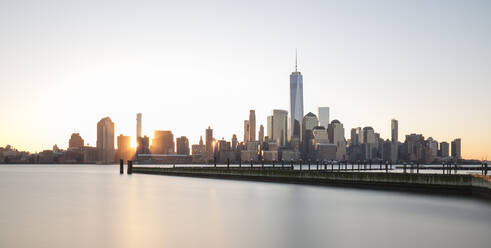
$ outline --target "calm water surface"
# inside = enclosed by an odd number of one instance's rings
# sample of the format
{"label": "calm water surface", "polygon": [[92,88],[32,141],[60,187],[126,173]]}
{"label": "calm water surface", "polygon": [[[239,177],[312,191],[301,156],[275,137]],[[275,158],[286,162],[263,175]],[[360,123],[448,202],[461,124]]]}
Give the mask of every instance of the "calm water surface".
{"label": "calm water surface", "polygon": [[146,175],[119,175],[119,166],[71,165],[40,166],[36,165],[1,165],[0,170],[0,247],[337,247],[491,247],[491,203],[464,197],[447,197],[368,190],[240,181]]}

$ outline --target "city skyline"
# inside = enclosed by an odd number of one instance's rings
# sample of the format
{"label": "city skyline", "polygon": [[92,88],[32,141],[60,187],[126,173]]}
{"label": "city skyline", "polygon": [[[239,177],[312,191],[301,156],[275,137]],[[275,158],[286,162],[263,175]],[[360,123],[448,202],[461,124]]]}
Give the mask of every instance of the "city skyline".
{"label": "city skyline", "polygon": [[[302,120],[294,125],[298,125],[298,134],[289,125],[286,128],[288,134],[284,142],[291,142],[294,138],[298,139],[301,144],[303,141],[303,134],[305,130],[305,119],[312,115],[315,119],[315,123],[310,124],[307,129],[311,130],[315,127],[324,127],[330,133],[329,136],[333,138],[328,142],[338,146],[338,151],[342,146],[341,154],[345,154],[349,139],[347,135],[356,129],[360,129],[360,127],[354,127],[349,131],[344,129],[342,124],[336,119],[331,123],[329,122],[330,116],[330,107],[317,107],[318,112],[317,116],[310,112],[302,117],[294,117],[304,112],[303,107],[303,78],[301,74],[298,70],[297,59],[297,50],[295,50],[295,71],[290,74],[290,111],[298,112],[292,116],[289,111],[281,110],[272,110],[273,115],[277,111],[284,111],[289,119],[288,124],[293,125],[294,121],[293,119]],[[256,134],[260,135],[260,133],[256,131],[256,115],[254,109],[249,109],[249,119],[244,120],[243,132],[244,136],[243,142],[246,143],[250,141],[257,141]],[[101,119],[97,125],[97,129],[98,143],[101,131],[100,130],[100,123],[108,121],[111,123],[111,134],[113,138],[113,150],[106,160],[105,155],[102,155],[99,150],[98,160],[104,163],[110,163],[110,157],[114,157],[115,152],[119,146],[116,147],[115,142],[118,137],[117,144],[121,144],[119,140],[125,134],[121,133],[117,138],[115,134],[115,124],[111,120],[109,116],[108,116]],[[165,132],[170,133],[170,140],[166,141],[172,143],[172,150],[156,152],[150,152],[153,153],[160,154],[164,153],[179,154],[176,150],[180,147],[177,143],[184,137],[188,146],[188,154],[190,144],[187,140],[187,136],[180,137],[176,136],[176,143],[175,145],[172,130],[164,131],[158,130],[154,130],[154,136],[148,135],[155,140],[159,140],[160,133]],[[136,113],[136,134],[133,142],[132,136],[125,136],[129,147],[133,148],[133,155],[137,148],[138,139],[142,137],[142,113]],[[398,138],[398,120],[394,119],[391,119],[390,137],[386,137],[380,136],[380,133],[376,133],[371,126],[365,126],[363,130],[368,128],[373,131],[373,135],[379,135],[379,138],[390,140],[391,143],[398,142],[402,142]],[[337,132],[336,134],[330,132],[335,132],[331,129],[333,125],[341,125],[341,133]],[[457,138],[451,141],[452,146],[457,139],[459,143],[459,154],[461,154],[460,147],[461,138]],[[345,160],[344,155],[336,154],[336,160]],[[322,121],[318,117],[323,115],[323,119],[327,119],[328,128],[321,123],[326,123],[326,120]],[[219,138],[214,136],[212,141],[218,144]],[[147,142],[150,147],[154,146],[155,141]],[[393,158],[394,154],[391,155],[391,160],[397,161],[397,155]],[[72,137],[77,134],[80,138],[79,132],[73,132]],[[414,132],[405,136],[411,136],[416,135]],[[455,156],[453,147],[451,157]],[[426,136],[431,140],[433,140],[433,136]],[[465,159],[479,159],[477,158],[469,158],[461,157]],[[59,148],[58,143],[53,146]],[[237,136],[234,132],[231,137]],[[97,143],[98,150],[101,145]],[[222,139],[229,140],[222,136]],[[202,139],[202,134],[200,137],[200,142]],[[344,142],[340,147],[340,142]],[[395,149],[397,153],[397,147],[391,149]],[[276,143],[277,139],[273,138]],[[68,143],[72,142],[71,138]],[[300,104],[298,104],[298,100],[300,100]],[[340,140],[344,137],[344,141]],[[446,141],[442,141],[443,143],[447,143]],[[85,143],[89,146],[91,144]],[[437,150],[439,149],[437,143]],[[100,141],[105,143],[106,141]],[[211,127],[210,125],[207,130]]]}
{"label": "city skyline", "polygon": [[[84,7],[69,1],[65,10],[60,11],[54,2],[46,1],[44,10],[19,1],[10,4],[0,3],[0,30],[6,37],[0,44],[1,59],[0,92],[1,115],[9,120],[0,122],[0,147],[9,144],[21,150],[36,152],[51,148],[55,144],[62,148],[68,147],[67,139],[76,129],[90,146],[96,144],[95,122],[108,115],[115,124],[115,135],[129,135],[135,147],[135,113],[143,113],[145,119],[142,130],[143,135],[151,136],[155,130],[172,130],[175,137],[188,136],[190,144],[196,144],[205,127],[211,125],[217,138],[230,139],[232,134],[242,137],[242,123],[250,109],[255,109],[257,126],[266,124],[272,109],[289,110],[288,74],[293,71],[293,51],[299,48],[299,69],[304,76],[304,113],[316,113],[319,106],[330,106],[331,120],[338,119],[343,123],[347,138],[351,128],[371,126],[385,138],[390,137],[390,121],[393,117],[399,121],[399,136],[415,133],[450,143],[458,136],[463,141],[462,157],[481,159],[491,156],[490,117],[487,113],[491,104],[488,66],[491,62],[490,50],[491,36],[488,28],[490,3],[486,1],[474,1],[464,4],[454,2],[445,4],[416,2],[401,4],[379,1],[375,4],[360,2],[335,4],[331,2],[303,4],[287,3],[282,7],[267,3],[260,10],[236,3],[214,9],[195,1],[201,12],[185,13],[185,4],[162,5],[154,1],[136,12],[124,3],[115,7],[121,12],[108,18],[91,3]],[[296,17],[297,10],[308,14],[309,18]],[[250,15],[256,16],[251,22],[241,23]],[[209,13],[231,13],[224,16]],[[197,32],[206,27],[207,33]]]}
{"label": "city skyline", "polygon": [[[296,114],[290,114],[290,112],[283,110],[272,110],[273,115],[277,111],[284,111],[288,116],[290,125],[298,125],[295,131],[289,126],[287,126],[288,133],[287,137],[288,143],[296,139],[301,143],[303,142],[305,129],[311,130],[315,127],[324,127],[329,133],[329,143],[337,145],[337,151],[336,160],[344,160],[349,139],[346,135],[348,131],[343,128],[343,124],[336,119],[331,123],[329,122],[330,116],[330,107],[318,107],[318,114],[317,116],[311,112],[300,118],[298,115],[304,112],[303,107],[303,78],[301,74],[298,70],[297,59],[297,50],[295,50],[295,70],[290,76],[290,110]],[[115,125],[111,120],[109,116],[101,119],[97,125],[97,149],[105,149],[99,142],[108,142],[106,137],[101,139],[102,132],[106,133],[101,128],[101,123],[110,122],[102,125],[110,125],[112,138],[112,151],[108,151],[111,155],[102,155],[102,151],[98,151],[98,160],[104,163],[111,163],[114,152],[118,150],[120,146],[120,139],[123,135],[117,136],[117,148],[115,145]],[[182,144],[178,145],[184,138],[187,145],[188,155],[190,150],[188,141],[186,136],[176,137],[176,144],[174,144],[174,137],[171,130],[166,131],[154,130],[154,135],[149,137],[155,141],[148,142],[149,147],[160,147],[159,140],[162,132],[170,134],[169,140],[164,142],[170,142],[172,146],[161,151],[151,151],[151,153],[158,154],[168,153],[173,154],[181,154],[177,151]],[[255,134],[262,136],[260,132],[256,132],[256,118],[255,109],[249,110],[249,119],[244,120],[243,132],[244,136],[243,143],[258,141]],[[130,144],[131,136],[124,136],[127,144],[125,146],[133,148],[133,153],[138,150],[138,139],[142,138],[142,113],[136,113],[136,134],[134,138],[134,144]],[[399,141],[398,136],[398,120],[391,119],[390,137],[382,137],[369,126],[365,126],[362,130],[369,129],[376,135],[383,140],[387,139],[396,146]],[[459,155],[461,154],[460,147],[461,138],[457,138],[452,141],[452,157],[454,157],[455,148],[453,146],[455,141],[459,141]],[[78,132],[73,132],[69,141],[69,147],[75,134],[83,140]],[[304,122],[311,116],[316,120],[310,124]],[[337,131],[334,135],[334,125],[340,125],[341,132]],[[219,138],[213,137],[213,145],[218,144]],[[392,154],[390,159],[397,162],[397,155]],[[360,129],[360,127],[353,127],[349,132]],[[416,135],[414,132],[405,136],[411,136]],[[391,150],[394,148],[397,153],[397,147],[393,148],[391,144]],[[231,139],[237,135],[234,132]],[[273,137],[273,142],[279,140]],[[229,140],[222,136],[222,140]],[[430,140],[434,139],[430,136],[428,136]],[[56,143],[53,147],[59,147]],[[200,136],[200,143],[202,140],[202,136]],[[301,122],[295,123],[298,119]],[[327,123],[328,127],[322,124]],[[262,134],[264,137],[264,128]],[[366,141],[367,138],[361,138]],[[438,151],[438,143],[436,148]],[[319,119],[320,115],[323,118]],[[272,122],[267,124],[272,125]],[[341,151],[341,156],[338,151]],[[262,127],[264,125],[258,124]],[[85,143],[89,146],[91,144]]]}

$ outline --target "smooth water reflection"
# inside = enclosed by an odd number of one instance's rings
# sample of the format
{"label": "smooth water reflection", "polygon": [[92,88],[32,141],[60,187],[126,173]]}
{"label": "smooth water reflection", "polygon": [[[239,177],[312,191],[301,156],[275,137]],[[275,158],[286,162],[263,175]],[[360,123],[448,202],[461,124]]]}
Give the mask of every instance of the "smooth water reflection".
{"label": "smooth water reflection", "polygon": [[195,178],[145,175],[120,175],[118,166],[63,166],[1,165],[0,170],[0,247],[488,247],[491,243],[491,203],[468,198],[444,197],[379,191],[284,184]]}

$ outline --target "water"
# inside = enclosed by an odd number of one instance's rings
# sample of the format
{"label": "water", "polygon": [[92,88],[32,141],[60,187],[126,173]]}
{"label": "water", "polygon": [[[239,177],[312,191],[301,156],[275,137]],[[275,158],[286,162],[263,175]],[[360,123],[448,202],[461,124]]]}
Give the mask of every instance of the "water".
{"label": "water", "polygon": [[491,247],[491,203],[470,198],[439,196],[369,190],[271,183],[133,174],[129,175],[119,175],[119,166],[73,165],[1,165],[0,170],[0,247],[337,247]]}

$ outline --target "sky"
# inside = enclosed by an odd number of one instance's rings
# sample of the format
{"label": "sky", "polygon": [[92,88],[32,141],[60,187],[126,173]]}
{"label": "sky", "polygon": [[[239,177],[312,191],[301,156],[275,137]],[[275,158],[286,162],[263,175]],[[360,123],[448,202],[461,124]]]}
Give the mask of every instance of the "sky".
{"label": "sky", "polygon": [[413,1],[154,1],[150,0],[128,1],[115,0],[53,1],[0,0],[0,147],[9,144],[19,149],[34,152],[51,149],[54,144],[66,149],[71,132],[78,131],[88,144],[96,145],[96,123],[107,115],[114,121],[116,134],[130,135],[134,145],[136,132],[136,113],[143,113],[143,134],[153,136],[153,130],[172,130],[175,136],[187,136],[194,145],[209,125],[213,128],[215,138],[243,137],[243,120],[248,118],[250,109],[256,109],[257,131],[260,124],[266,125],[266,119],[273,109],[289,109],[289,75],[294,69],[295,49],[298,49],[298,67],[304,79],[304,113],[317,113],[317,107],[328,106],[331,110],[331,120],[338,119],[344,124],[347,139],[351,128],[371,126],[385,138],[390,138],[390,119],[399,119],[399,141],[404,142],[404,135],[414,133],[449,142],[456,138],[462,138],[462,154],[464,158],[491,158],[491,1]]}

